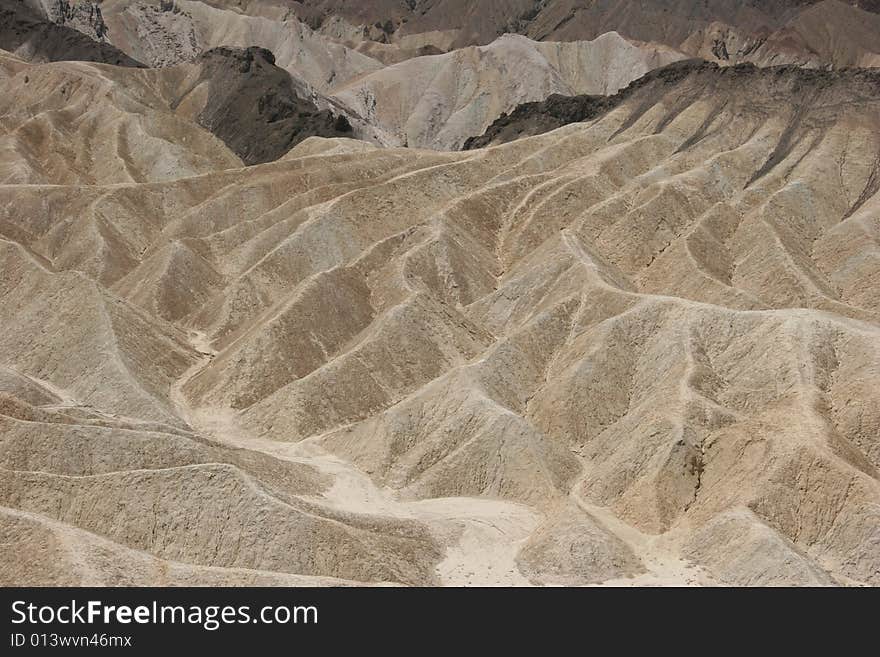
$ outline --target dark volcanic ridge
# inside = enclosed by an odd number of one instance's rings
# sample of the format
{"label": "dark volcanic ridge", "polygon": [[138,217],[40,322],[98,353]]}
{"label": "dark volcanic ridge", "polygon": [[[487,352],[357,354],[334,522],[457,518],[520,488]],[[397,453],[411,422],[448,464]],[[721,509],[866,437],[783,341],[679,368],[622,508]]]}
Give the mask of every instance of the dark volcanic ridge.
{"label": "dark volcanic ridge", "polygon": [[218,137],[248,165],[263,163],[275,160],[287,153],[292,147],[309,137],[352,137],[352,127],[344,116],[335,116],[331,111],[319,109],[316,104],[298,94],[288,73],[275,65],[275,58],[269,50],[257,47],[243,49],[220,47],[208,51],[200,57],[201,73],[196,85],[207,82],[209,87],[207,104],[197,118],[199,123]]}
{"label": "dark volcanic ridge", "polygon": [[[482,135],[466,140],[462,150],[472,150],[538,135],[572,124],[598,119],[629,100],[634,109],[620,130],[630,127],[650,108],[664,102],[670,112],[660,125],[668,125],[680,111],[698,98],[710,98],[716,105],[715,117],[727,106],[736,106],[742,113],[766,112],[774,108],[793,113],[788,143],[778,155],[781,160],[795,142],[803,121],[821,122],[821,113],[834,113],[839,104],[880,100],[880,70],[870,69],[817,70],[790,66],[763,68],[748,63],[725,67],[701,60],[694,59],[674,63],[650,72],[613,96],[580,95],[576,96],[553,95],[544,101],[525,103],[502,115]],[[711,119],[682,148],[689,147],[707,135]]]}
{"label": "dark volcanic ridge", "polygon": [[612,96],[588,95],[567,96],[555,93],[545,100],[521,104],[509,113],[503,113],[487,130],[483,135],[469,138],[464,143],[462,150],[472,150],[486,147],[490,145],[510,142],[520,138],[542,134],[572,123],[578,123],[597,118],[618,105],[623,100],[622,92]]}
{"label": "dark volcanic ridge", "polygon": [[32,61],[86,61],[132,67],[142,67],[141,63],[132,58],[111,44],[94,40],[87,35],[70,27],[52,22],[42,17],[18,0],[0,0],[0,48]]}

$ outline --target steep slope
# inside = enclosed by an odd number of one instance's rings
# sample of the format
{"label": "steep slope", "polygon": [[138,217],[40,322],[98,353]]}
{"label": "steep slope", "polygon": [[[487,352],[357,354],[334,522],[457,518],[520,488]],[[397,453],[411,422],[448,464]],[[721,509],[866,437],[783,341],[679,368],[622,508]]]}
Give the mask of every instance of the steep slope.
{"label": "steep slope", "polygon": [[191,86],[177,101],[178,106],[188,104],[193,95],[201,94],[201,85],[206,85],[207,101],[197,116],[198,123],[216,135],[248,165],[278,159],[297,143],[311,136],[331,137],[352,135],[353,129],[343,114],[337,118],[330,110],[321,110],[309,99],[298,94],[293,81],[287,72],[275,66],[274,55],[269,51],[259,48],[238,49],[216,48],[206,52],[198,60],[198,77],[191,82]]}
{"label": "steep slope", "polygon": [[662,44],[711,61],[771,65],[802,63],[817,66],[831,65],[836,67],[876,65],[880,36],[877,20],[880,5],[873,0],[775,0],[757,3],[717,0],[695,3],[690,0],[649,0],[636,3],[623,0],[428,0],[407,3],[381,0],[353,3],[336,0],[301,0],[299,14],[312,26],[341,40],[389,43],[407,49],[430,45],[445,50],[474,45],[486,45],[504,33],[517,32],[539,41],[576,41],[593,39],[611,30],[631,39]]}
{"label": "steep slope", "polygon": [[632,44],[615,33],[609,33],[591,42],[559,43],[538,43],[519,36],[508,35],[485,47],[468,48],[444,55],[420,57],[389,67],[334,90],[335,96],[348,106],[395,137],[399,145],[437,149],[458,149],[468,137],[481,134],[494,118],[522,102],[541,100],[554,93],[580,93],[611,94],[651,69],[682,57],[670,50]]}
{"label": "steep slope", "polygon": [[107,41],[107,27],[103,20],[100,0],[21,0],[21,3],[26,4],[42,16],[56,24],[67,26],[85,34],[96,41]]}
{"label": "steep slope", "polygon": [[241,165],[240,160],[219,140],[188,118],[176,115],[158,83],[162,75],[154,71],[129,69],[82,62],[62,62],[32,66],[16,66],[15,74],[0,81],[0,127],[0,181],[7,183],[102,183],[163,180]]}
{"label": "steep slope", "polygon": [[[450,584],[880,584],[880,223],[880,81],[877,73],[681,63],[649,76],[588,121],[467,153],[377,147],[347,139],[308,138],[272,163],[243,168],[220,142],[192,121],[205,98],[197,93],[174,113],[167,104],[198,69],[189,64],[153,72],[71,62],[33,66],[16,60],[5,67],[3,125],[13,127],[16,145],[0,151],[2,170],[32,173],[0,185],[0,522],[4,526],[0,571],[3,582],[262,582]],[[188,123],[186,151],[205,168],[121,180],[90,155],[51,169],[40,149],[47,133],[18,128],[24,112],[61,119],[70,144],[98,143],[99,134],[71,128],[80,114],[52,96],[63,74],[92,82],[90,112],[108,116],[155,116]]]}
{"label": "steep slope", "polygon": [[8,55],[0,55],[7,74],[0,78],[5,100],[0,102],[3,130],[0,134],[0,148],[11,156],[0,162],[0,178],[8,182],[116,182],[161,180],[278,159],[294,145],[311,136],[356,136],[381,141],[376,132],[357,119],[353,128],[342,109],[320,109],[285,71],[275,66],[272,53],[258,48],[244,49],[212,49],[191,63],[129,75],[124,69],[71,62],[33,67]]}
{"label": "steep slope", "polygon": [[763,66],[794,64],[812,67],[832,66],[836,68],[880,66],[880,46],[877,41],[880,34],[880,15],[863,10],[860,6],[855,6],[836,0],[824,0],[805,7],[775,30],[755,33],[732,25],[716,21],[695,32],[681,45],[682,49],[696,56],[721,63],[734,63],[751,62]]}
{"label": "steep slope", "polygon": [[[749,106],[742,102],[741,81],[748,80],[772,96],[763,97],[750,90],[746,97],[753,103],[768,103],[784,87],[785,93],[795,96],[805,87],[809,90],[797,102],[797,111],[806,114],[840,101],[851,104],[861,102],[864,94],[873,95],[877,75],[868,71],[810,72],[792,66],[761,69],[749,64],[720,69],[716,64],[691,59],[651,71],[614,95],[586,95],[572,96],[554,95],[543,101],[523,104],[497,118],[483,135],[467,140],[464,145],[465,150],[485,147],[547,132],[569,124],[596,119],[625,102],[636,102],[647,108],[671,92],[687,99],[711,98],[719,112],[731,107],[737,107],[747,112]],[[802,127],[794,122],[790,129],[798,132]],[[780,148],[791,148],[793,144],[786,142]],[[780,158],[786,154],[779,152],[775,157]]]}
{"label": "steep slope", "polygon": [[0,49],[10,52],[29,60],[40,62],[70,60],[90,61],[127,66],[140,66],[140,63],[112,45],[95,39],[72,27],[57,24],[47,19],[19,0],[0,0]]}
{"label": "steep slope", "polygon": [[102,9],[112,43],[134,57],[151,65],[160,66],[182,63],[207,50],[222,46],[242,48],[256,46],[272,51],[278,65],[319,92],[363,74],[381,69],[383,65],[367,56],[316,35],[306,26],[294,18],[252,16],[228,9],[213,7],[206,3],[177,0],[171,3],[119,0],[103,0]]}
{"label": "steep slope", "polygon": [[481,136],[468,138],[463,145],[461,150],[471,150],[512,141],[520,138],[542,134],[572,123],[584,122],[602,115],[616,107],[628,94],[624,90],[614,95],[591,95],[587,94],[572,96],[553,94],[545,100],[521,104],[508,113],[504,113],[492,123]]}
{"label": "steep slope", "polygon": [[506,33],[518,33],[538,41],[585,41],[612,31],[639,42],[660,44],[693,56],[724,64],[753,63],[763,66],[794,64],[815,67],[877,66],[880,58],[880,6],[873,0],[783,0],[747,4],[725,0],[701,2],[656,0],[634,3],[621,0],[412,0],[373,0],[355,3],[332,0],[248,0],[157,1],[81,0],[66,2],[31,0],[47,19],[79,30],[95,40],[114,44],[136,59],[152,65],[167,65],[189,60],[208,48],[226,45],[238,47],[260,46],[274,51],[282,67],[304,79],[320,93],[369,70],[415,57],[490,43]]}

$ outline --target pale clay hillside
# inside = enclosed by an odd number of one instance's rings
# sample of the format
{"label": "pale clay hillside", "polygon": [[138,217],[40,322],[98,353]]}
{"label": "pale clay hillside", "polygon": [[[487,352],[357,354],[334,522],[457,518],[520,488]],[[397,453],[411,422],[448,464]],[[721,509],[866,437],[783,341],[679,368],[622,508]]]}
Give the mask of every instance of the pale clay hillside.
{"label": "pale clay hillside", "polygon": [[[359,17],[315,3],[252,2],[101,3],[101,23],[92,14],[53,14],[54,2],[28,0],[0,36],[0,144],[0,545],[0,585],[774,585],[793,586],[880,585],[880,71],[767,68],[689,61],[673,22],[665,39],[642,39],[629,19],[603,33],[551,41],[538,34],[539,19],[561,3],[550,2],[515,36],[467,38],[447,25],[450,52],[409,56],[426,44],[401,42],[421,29],[414,19],[380,37],[368,32],[370,2]],[[584,116],[550,115],[552,94],[590,94],[567,102]],[[774,30],[808,16],[781,0]],[[754,15],[717,15],[744,30],[763,25]],[[405,48],[387,62],[367,53]],[[493,33],[498,2],[482,14]],[[472,136],[485,147],[455,152]]]}
{"label": "pale clay hillside", "polygon": [[457,151],[467,139],[482,134],[495,118],[525,102],[541,100],[552,94],[613,94],[649,71],[685,57],[671,49],[633,44],[612,31],[592,41],[564,43],[539,43],[521,36],[509,35],[499,38],[489,46],[465,48],[446,54],[413,58],[360,77],[334,89],[335,98],[392,136],[392,145]]}

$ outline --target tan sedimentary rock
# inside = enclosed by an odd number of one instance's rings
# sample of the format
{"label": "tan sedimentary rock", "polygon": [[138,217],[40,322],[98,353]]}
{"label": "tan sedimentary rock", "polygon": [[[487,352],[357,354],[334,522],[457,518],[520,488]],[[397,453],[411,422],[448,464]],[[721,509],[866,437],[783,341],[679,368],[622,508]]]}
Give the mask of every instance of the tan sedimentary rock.
{"label": "tan sedimentary rock", "polygon": [[[465,153],[379,148],[349,140],[307,139],[276,162],[246,168],[189,115],[168,110],[157,73],[80,64],[30,65],[9,59],[3,84],[0,207],[0,573],[3,583],[181,583],[624,584],[880,584],[880,351],[878,175],[880,85],[872,74],[687,66],[653,78],[599,117],[543,134]],[[180,152],[173,168],[152,169],[151,139],[107,153],[109,126],[152,126],[165,144],[154,153]],[[63,104],[42,86],[69,86],[72,102]],[[88,112],[76,104],[77,93],[90,95]]]}

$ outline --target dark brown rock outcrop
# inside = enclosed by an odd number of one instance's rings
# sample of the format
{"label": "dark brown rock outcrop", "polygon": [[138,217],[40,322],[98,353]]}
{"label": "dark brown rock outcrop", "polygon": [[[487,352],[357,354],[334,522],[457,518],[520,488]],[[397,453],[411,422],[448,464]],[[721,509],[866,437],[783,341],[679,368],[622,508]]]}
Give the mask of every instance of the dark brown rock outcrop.
{"label": "dark brown rock outcrop", "polygon": [[56,24],[42,17],[22,2],[15,0],[0,0],[0,49],[13,52],[27,59],[35,61],[88,61],[132,67],[141,67],[140,63],[111,44],[96,40],[77,30],[62,24]]}
{"label": "dark brown rock outcrop", "polygon": [[310,100],[299,95],[289,74],[276,66],[273,54],[266,49],[255,47],[244,49],[221,47],[206,52],[200,59],[202,68],[199,83],[207,81],[209,86],[209,99],[197,119],[200,124],[215,134],[248,165],[277,160],[298,143],[311,136],[332,137],[351,136],[352,128],[344,116],[336,116],[328,110],[321,110]]}

